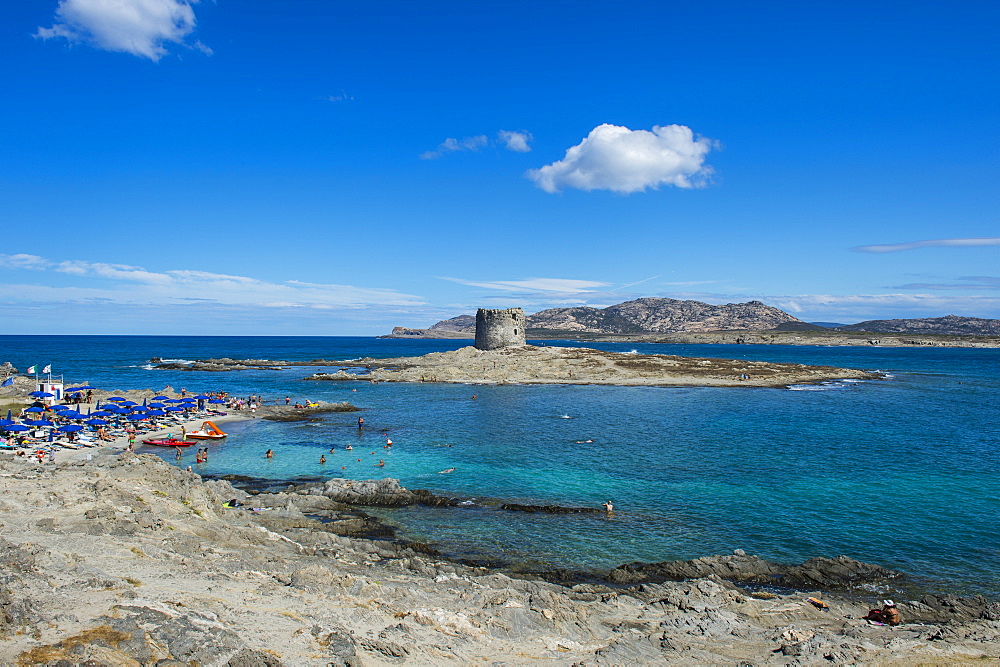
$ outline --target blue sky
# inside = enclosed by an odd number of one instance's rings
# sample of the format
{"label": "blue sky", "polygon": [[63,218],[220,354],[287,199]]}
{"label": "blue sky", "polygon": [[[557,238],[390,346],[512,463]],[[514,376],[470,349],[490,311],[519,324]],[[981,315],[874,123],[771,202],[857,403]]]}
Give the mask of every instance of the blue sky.
{"label": "blue sky", "polygon": [[925,2],[374,2],[218,0],[35,0],[4,5],[0,41],[4,102],[0,107],[0,192],[4,242],[0,248],[0,331],[7,333],[104,333],[378,335],[396,325],[419,327],[481,307],[604,306],[645,295],[725,303],[759,299],[811,322],[958,315],[1000,318],[1000,124],[998,120],[1000,4]]}

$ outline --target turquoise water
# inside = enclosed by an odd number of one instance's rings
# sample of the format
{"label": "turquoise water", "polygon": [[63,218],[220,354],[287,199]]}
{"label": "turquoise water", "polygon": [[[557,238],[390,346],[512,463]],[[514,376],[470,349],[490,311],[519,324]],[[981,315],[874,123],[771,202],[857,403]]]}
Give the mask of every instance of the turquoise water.
{"label": "turquoise water", "polygon": [[[305,382],[312,368],[224,373],[154,371],[143,367],[150,357],[189,359],[220,356],[297,360],[412,355],[461,347],[464,341],[401,341],[366,338],[244,337],[0,337],[0,358],[19,366],[52,363],[56,373],[106,389],[184,387],[192,391],[226,390],[235,395],[261,394],[268,398],[347,400],[365,409],[366,432],[358,434],[355,413],[331,414],[318,423],[244,422],[227,426],[230,436],[198,470],[282,479],[303,475],[399,478],[405,486],[474,499],[595,506],[612,499],[615,515],[521,515],[476,505],[460,509],[411,508],[379,513],[401,528],[401,536],[434,544],[449,554],[533,562],[546,566],[606,569],[633,560],[654,561],[729,552],[737,548],[782,562],[843,554],[905,571],[932,589],[1000,595],[1000,554],[995,530],[1000,513],[1000,431],[997,427],[1000,350],[595,344],[604,349],[834,365],[886,371],[887,379],[788,389],[418,385]],[[395,447],[385,450],[383,432],[389,432]],[[273,460],[262,457],[268,447],[277,453]]]}

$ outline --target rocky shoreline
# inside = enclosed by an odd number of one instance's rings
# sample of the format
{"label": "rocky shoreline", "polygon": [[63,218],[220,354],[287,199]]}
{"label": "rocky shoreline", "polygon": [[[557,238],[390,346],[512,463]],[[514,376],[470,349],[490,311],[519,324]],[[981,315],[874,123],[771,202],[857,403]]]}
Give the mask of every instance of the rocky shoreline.
{"label": "rocky shoreline", "polygon": [[[983,599],[942,597],[902,603],[903,626],[876,626],[859,619],[878,596],[826,595],[820,585],[788,593],[740,588],[726,575],[777,567],[741,553],[675,564],[669,578],[659,563],[655,581],[561,585],[448,562],[419,546],[350,537],[366,529],[353,503],[419,500],[420,493],[404,489],[392,480],[371,481],[329,480],[279,493],[250,495],[221,480],[205,481],[149,455],[99,453],[91,459],[40,465],[1,453],[0,651],[4,664],[310,665],[465,664],[600,664],[729,663],[754,664],[959,663],[995,659],[1000,651],[1000,607]],[[808,561],[799,572],[847,573],[852,587],[874,567],[841,558]],[[828,607],[821,610],[805,597],[821,594]]]}
{"label": "rocky shoreline", "polygon": [[612,352],[586,348],[526,345],[486,351],[469,346],[447,352],[435,352],[423,356],[385,359],[366,358],[344,363],[354,367],[354,372],[342,369],[334,373],[317,373],[305,379],[341,381],[437,382],[483,384],[594,384],[636,386],[682,386],[775,387],[847,379],[878,379],[881,375],[856,369],[744,360],[686,357]]}

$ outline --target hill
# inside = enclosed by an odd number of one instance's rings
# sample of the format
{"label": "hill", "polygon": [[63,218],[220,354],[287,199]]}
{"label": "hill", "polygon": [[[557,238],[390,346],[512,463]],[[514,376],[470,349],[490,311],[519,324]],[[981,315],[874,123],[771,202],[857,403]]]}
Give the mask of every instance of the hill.
{"label": "hill", "polygon": [[993,336],[1000,335],[1000,319],[988,319],[948,315],[943,317],[929,318],[874,320],[864,321],[856,324],[839,326],[835,330],[850,332],[925,334],[956,336]]}

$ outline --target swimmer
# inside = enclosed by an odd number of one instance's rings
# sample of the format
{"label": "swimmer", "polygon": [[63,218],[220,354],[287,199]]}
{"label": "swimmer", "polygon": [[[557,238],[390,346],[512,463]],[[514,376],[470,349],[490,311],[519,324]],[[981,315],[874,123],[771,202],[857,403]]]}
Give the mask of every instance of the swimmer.
{"label": "swimmer", "polygon": [[351,451],[349,450],[353,450],[353,446],[349,444],[348,444],[345,449]]}
{"label": "swimmer", "polygon": [[381,459],[380,459],[378,464],[376,465],[379,467],[384,467],[385,465],[384,461]]}
{"label": "swimmer", "polygon": [[456,469],[453,467],[440,471],[439,470],[439,474],[444,474],[453,472]]}
{"label": "swimmer", "polygon": [[272,458],[273,458],[274,454],[273,455],[273,450],[269,449],[268,449],[265,454],[265,457],[269,459]]}
{"label": "swimmer", "polygon": [[357,424],[358,429],[362,429],[364,426],[364,418],[362,417],[358,417]]}
{"label": "swimmer", "polygon": [[387,435],[386,440],[386,447],[391,447],[393,444],[393,442]]}
{"label": "swimmer", "polygon": [[321,455],[319,462],[321,464],[325,464],[326,462],[326,460],[325,455]]}
{"label": "swimmer", "polygon": [[335,453],[335,447],[331,447],[330,452],[331,453]]}
{"label": "swimmer", "polygon": [[613,505],[610,501],[606,501],[603,506],[607,513],[609,514],[613,513],[614,506]]}

